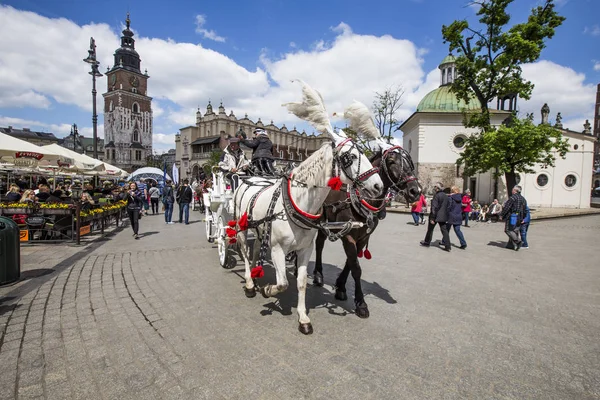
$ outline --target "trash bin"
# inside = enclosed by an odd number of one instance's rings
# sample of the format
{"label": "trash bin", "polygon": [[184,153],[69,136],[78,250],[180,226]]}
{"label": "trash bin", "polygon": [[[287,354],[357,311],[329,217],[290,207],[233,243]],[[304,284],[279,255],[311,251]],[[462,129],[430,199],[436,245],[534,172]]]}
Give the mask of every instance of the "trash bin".
{"label": "trash bin", "polygon": [[20,233],[17,224],[11,219],[4,217],[0,217],[0,285],[8,284],[17,280],[20,278]]}

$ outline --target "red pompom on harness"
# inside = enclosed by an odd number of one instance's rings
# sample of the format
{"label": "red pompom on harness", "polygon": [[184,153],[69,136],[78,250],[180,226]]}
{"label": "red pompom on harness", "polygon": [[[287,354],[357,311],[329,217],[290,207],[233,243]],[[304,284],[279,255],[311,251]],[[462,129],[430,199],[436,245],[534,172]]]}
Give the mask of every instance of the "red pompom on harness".
{"label": "red pompom on harness", "polygon": [[251,273],[251,278],[253,279],[257,278],[261,278],[264,276],[264,272],[263,267],[259,265],[259,266],[252,268]]}
{"label": "red pompom on harness", "polygon": [[232,220],[228,222],[228,226],[232,228],[235,228],[236,226],[236,221],[234,220]]}
{"label": "red pompom on harness", "polygon": [[226,229],[226,233],[227,237],[232,238],[236,236],[237,232],[235,229],[228,227]]}
{"label": "red pompom on harness", "polygon": [[369,250],[367,248],[364,252],[364,255],[367,260],[369,260],[373,257],[372,256]]}
{"label": "red pompom on harness", "polygon": [[338,191],[341,189],[343,184],[339,176],[335,176],[331,178],[330,178],[327,184],[331,189],[331,190]]}
{"label": "red pompom on harness", "polygon": [[248,229],[248,215],[246,211],[241,217],[238,222],[239,229],[240,231],[244,231]]}

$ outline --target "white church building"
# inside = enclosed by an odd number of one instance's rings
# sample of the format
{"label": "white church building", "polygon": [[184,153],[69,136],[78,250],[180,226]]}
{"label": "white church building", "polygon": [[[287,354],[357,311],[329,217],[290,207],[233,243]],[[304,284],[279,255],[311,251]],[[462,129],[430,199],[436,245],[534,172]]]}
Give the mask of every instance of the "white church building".
{"label": "white church building", "polygon": [[[489,204],[496,198],[502,203],[507,197],[507,190],[504,177],[495,179],[491,172],[479,174],[469,177],[463,177],[462,169],[457,167],[456,162],[464,148],[466,138],[473,133],[475,129],[463,127],[463,109],[474,111],[478,109],[479,101],[475,98],[467,104],[459,100],[449,89],[456,75],[455,58],[449,54],[439,66],[441,74],[440,86],[426,95],[419,104],[416,110],[400,127],[403,133],[403,147],[408,150],[414,162],[420,180],[426,188],[430,188],[437,182],[441,182],[447,187],[454,185],[471,190],[472,198],[483,204]],[[523,189],[523,194],[532,207],[589,208],[593,171],[594,145],[596,139],[592,134],[589,124],[585,125],[582,133],[562,128],[559,116],[555,125],[569,141],[570,150],[564,159],[557,155],[554,167],[545,168],[541,165],[535,165],[535,174],[526,174],[522,173],[517,176],[517,182]],[[490,110],[492,126],[498,126],[509,117],[516,106],[516,97],[502,99],[498,101],[498,109]],[[545,104],[542,113],[542,123],[548,123],[549,108]]]}

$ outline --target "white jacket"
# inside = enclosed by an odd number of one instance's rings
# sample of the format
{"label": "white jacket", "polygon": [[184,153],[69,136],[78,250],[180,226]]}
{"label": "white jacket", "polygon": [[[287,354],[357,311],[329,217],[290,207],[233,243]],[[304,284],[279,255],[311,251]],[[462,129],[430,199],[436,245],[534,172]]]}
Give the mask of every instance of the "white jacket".
{"label": "white jacket", "polygon": [[235,156],[230,149],[228,145],[224,150],[222,161],[219,162],[219,168],[220,168],[226,171],[230,171],[235,167],[239,172],[244,167],[249,165],[249,161],[246,157],[243,151],[240,148],[237,162]]}

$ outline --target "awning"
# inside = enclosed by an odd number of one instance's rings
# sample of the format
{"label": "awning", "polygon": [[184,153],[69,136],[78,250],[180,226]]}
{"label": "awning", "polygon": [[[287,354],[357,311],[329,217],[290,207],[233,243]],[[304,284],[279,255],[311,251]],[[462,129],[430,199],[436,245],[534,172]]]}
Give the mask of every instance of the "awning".
{"label": "awning", "polygon": [[24,167],[35,167],[39,165],[57,165],[57,162],[64,160],[62,156],[51,150],[33,144],[5,134],[0,132],[0,162],[7,164],[11,164]]}
{"label": "awning", "polygon": [[221,142],[220,141],[220,136],[216,136],[218,137],[213,137],[201,138],[197,139],[193,142],[190,144],[193,145],[214,144]]}

